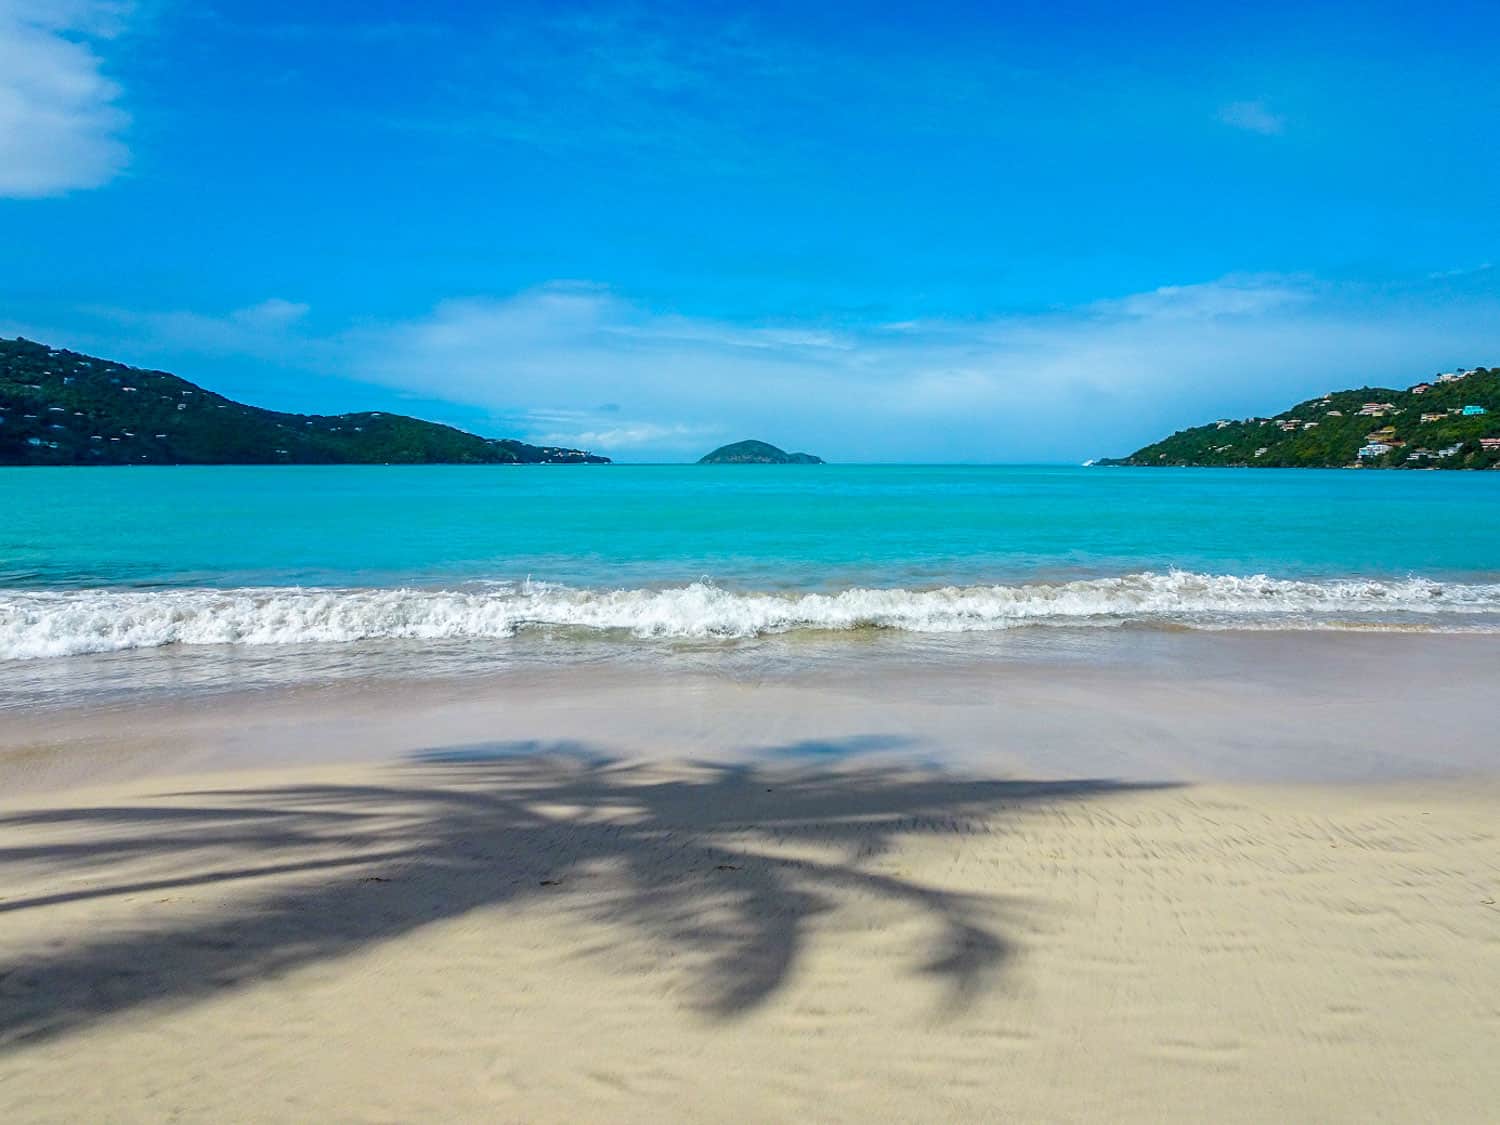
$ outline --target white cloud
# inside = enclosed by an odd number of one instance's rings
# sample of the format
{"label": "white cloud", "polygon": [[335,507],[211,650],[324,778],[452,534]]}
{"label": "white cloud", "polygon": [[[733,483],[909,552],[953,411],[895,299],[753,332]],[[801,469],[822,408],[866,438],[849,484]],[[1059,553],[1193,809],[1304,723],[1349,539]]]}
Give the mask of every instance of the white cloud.
{"label": "white cloud", "polygon": [[114,4],[0,0],[0,197],[43,197],[104,184],[125,168],[129,154],[120,136],[129,118],[117,105],[121,88],[104,76],[102,62],[93,45],[116,32],[123,9]]}
{"label": "white cloud", "polygon": [[1493,263],[1486,261],[1475,266],[1451,268],[1444,270],[1431,272],[1427,276],[1429,280],[1446,280],[1462,278],[1469,278],[1475,275],[1483,274],[1493,269]]}
{"label": "white cloud", "polygon": [[1265,135],[1280,135],[1285,129],[1285,117],[1271,111],[1262,101],[1237,101],[1223,106],[1219,112],[1219,120],[1223,123],[1236,128]]}
{"label": "white cloud", "polygon": [[[1233,276],[1206,283],[1167,287],[1058,312],[974,321],[931,321],[838,330],[744,325],[653,312],[599,286],[547,286],[505,298],[446,301],[425,318],[345,338],[340,349],[361,378],[506,414],[544,440],[667,457],[698,453],[706,437],[757,437],[843,459],[1056,459],[1127,451],[1175,427],[1222,414],[1274,410],[1332,387],[1417,378],[1454,357],[1500,353],[1494,300],[1426,307],[1415,297],[1344,289],[1303,278]],[[624,415],[605,414],[588,404],[619,403]]]}
{"label": "white cloud", "polygon": [[720,428],[702,426],[666,425],[651,423],[626,424],[601,430],[573,429],[556,430],[535,435],[534,440],[543,444],[565,445],[592,450],[635,451],[645,448],[680,448],[705,444],[712,437],[722,432]]}
{"label": "white cloud", "polygon": [[1130,318],[1203,319],[1260,314],[1311,300],[1313,293],[1308,282],[1271,276],[1231,276],[1209,283],[1160,287],[1151,291],[1096,303],[1094,308],[1105,314],[1118,313]]}
{"label": "white cloud", "polygon": [[273,331],[287,327],[303,319],[309,311],[309,305],[278,298],[271,298],[258,304],[234,311],[228,315],[230,320],[253,331]]}
{"label": "white cloud", "polygon": [[141,312],[113,307],[95,307],[85,310],[92,316],[128,332],[141,344],[154,351],[178,350],[201,355],[234,355],[273,356],[285,353],[287,346],[293,343],[304,349],[316,348],[320,343],[303,331],[301,325],[310,310],[308,305],[279,298],[271,298],[256,304],[217,315],[189,311]]}
{"label": "white cloud", "polygon": [[[146,353],[161,363],[185,355],[240,355],[275,362],[276,367],[381,385],[408,397],[459,404],[491,434],[582,447],[629,459],[686,460],[723,441],[756,437],[841,460],[1066,460],[1127,452],[1172,430],[1214,417],[1269,413],[1334,388],[1408,383],[1459,364],[1500,362],[1500,296],[1482,285],[1457,294],[1451,281],[1376,288],[1281,276],[1231,276],[1208,282],[1171,286],[1055,311],[978,320],[927,320],[843,327],[800,324],[750,325],[657,312],[597,284],[563,281],[508,296],[450,300],[411,320],[320,334],[308,322],[307,306],[277,298],[218,316],[93,310],[108,332],[101,354]],[[87,343],[76,333],[39,336]]]}

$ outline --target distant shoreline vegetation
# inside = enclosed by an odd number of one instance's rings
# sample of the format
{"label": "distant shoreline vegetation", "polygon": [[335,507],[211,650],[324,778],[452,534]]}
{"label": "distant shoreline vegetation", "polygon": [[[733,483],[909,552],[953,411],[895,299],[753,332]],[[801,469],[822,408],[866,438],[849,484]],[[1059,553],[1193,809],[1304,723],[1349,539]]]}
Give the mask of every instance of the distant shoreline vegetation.
{"label": "distant shoreline vegetation", "polygon": [[822,458],[803,452],[789,453],[769,443],[751,439],[722,446],[701,457],[697,464],[775,464],[818,465],[825,464]]}
{"label": "distant shoreline vegetation", "polygon": [[1225,419],[1183,430],[1121,458],[1100,459],[1092,464],[1149,467],[1276,467],[1434,469],[1500,469],[1500,370],[1481,367],[1443,373],[1403,390],[1370,387],[1332,392],[1269,418]]}
{"label": "distant shoreline vegetation", "polygon": [[26,340],[0,338],[0,466],[219,464],[609,464],[611,459],[587,451],[482,437],[449,426],[385,412],[309,415],[277,412],[241,404],[167,372],[140,369]]}

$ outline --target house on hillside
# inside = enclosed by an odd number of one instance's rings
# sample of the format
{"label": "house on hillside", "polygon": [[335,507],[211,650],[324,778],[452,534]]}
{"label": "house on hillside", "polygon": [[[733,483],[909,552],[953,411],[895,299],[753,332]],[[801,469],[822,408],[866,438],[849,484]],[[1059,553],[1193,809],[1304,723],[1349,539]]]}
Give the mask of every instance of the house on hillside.
{"label": "house on hillside", "polygon": [[1363,404],[1357,414],[1361,416],[1381,416],[1394,410],[1395,408],[1394,404],[1390,403],[1371,402]]}
{"label": "house on hillside", "polygon": [[1461,411],[1462,416],[1478,416],[1487,414],[1486,408],[1479,405],[1465,405]]}
{"label": "house on hillside", "polygon": [[1387,425],[1366,435],[1366,441],[1371,443],[1388,442],[1392,441],[1396,435],[1396,431],[1394,426]]}
{"label": "house on hillside", "polygon": [[1500,436],[1495,437],[1483,437],[1479,439],[1480,446],[1486,452],[1500,452]]}
{"label": "house on hillside", "polygon": [[1421,423],[1427,423],[1440,421],[1446,417],[1446,413],[1441,411],[1434,412],[1425,412],[1420,415],[1420,419]]}
{"label": "house on hillside", "polygon": [[1365,459],[1379,457],[1391,452],[1393,446],[1383,442],[1371,442],[1358,449],[1358,458]]}
{"label": "house on hillside", "polygon": [[1409,388],[1409,392],[1415,394],[1423,394],[1431,389],[1431,384],[1425,383],[1420,383]]}

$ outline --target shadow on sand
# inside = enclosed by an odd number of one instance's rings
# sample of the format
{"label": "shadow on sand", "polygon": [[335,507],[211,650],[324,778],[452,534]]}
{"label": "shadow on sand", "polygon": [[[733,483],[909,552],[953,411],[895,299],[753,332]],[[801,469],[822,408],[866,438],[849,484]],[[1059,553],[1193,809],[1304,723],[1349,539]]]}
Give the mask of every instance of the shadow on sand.
{"label": "shadow on sand", "polygon": [[[977,780],[890,766],[829,767],[830,759],[894,746],[891,739],[863,736],[842,747],[834,742],[767,749],[763,764],[694,764],[672,768],[615,761],[578,744],[499,743],[432,750],[366,784],[315,784],[164,795],[158,804],[65,808],[0,817],[0,886],[44,889],[0,899],[0,930],[26,912],[66,909],[89,900],[138,896],[99,930],[0,963],[0,1049],[64,1034],[142,1005],[185,1003],[482,909],[520,910],[541,896],[558,897],[607,938],[620,925],[688,954],[692,1003],[709,1018],[731,1018],[761,1004],[782,985],[809,939],[810,921],[845,895],[877,896],[925,915],[938,933],[920,970],[940,982],[939,1005],[961,1009],[1010,955],[1001,897],[956,894],[878,869],[878,857],[904,836],[949,834],[960,849],[966,832],[992,830],[996,818],[1032,805],[1084,801],[1140,786],[1098,780],[1039,782]],[[191,909],[157,905],[178,895]],[[16,840],[22,827],[42,842]]]}

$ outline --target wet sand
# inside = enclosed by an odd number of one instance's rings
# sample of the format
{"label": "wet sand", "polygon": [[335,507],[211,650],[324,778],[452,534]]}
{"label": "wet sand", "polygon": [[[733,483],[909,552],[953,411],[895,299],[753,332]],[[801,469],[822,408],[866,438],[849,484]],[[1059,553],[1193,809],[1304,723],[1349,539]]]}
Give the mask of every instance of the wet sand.
{"label": "wet sand", "polygon": [[[134,699],[0,710],[0,791],[14,794],[157,774],[403,760],[436,752],[522,753],[551,746],[625,760],[926,762],[991,776],[1106,777],[1153,781],[1358,782],[1500,773],[1494,738],[1494,691],[1500,664],[1500,636],[1381,633],[1097,632],[999,655],[962,646],[937,653],[901,642],[770,643],[731,650],[708,648],[658,660],[619,659],[567,664],[515,662],[492,673],[429,679],[376,675],[228,693],[143,693]],[[99,659],[98,667],[137,666],[141,653]],[[0,700],[8,669],[0,665]]]}
{"label": "wet sand", "polygon": [[373,683],[200,703],[19,716],[0,744],[0,1120],[568,1120],[1491,1121],[1500,1102],[1500,843],[1487,647],[1468,638],[1337,638],[1283,645],[1263,636],[1166,664],[1094,663],[1066,675],[1034,663],[862,674],[830,667],[817,682],[602,668],[569,683],[536,675],[433,685],[403,694]]}

